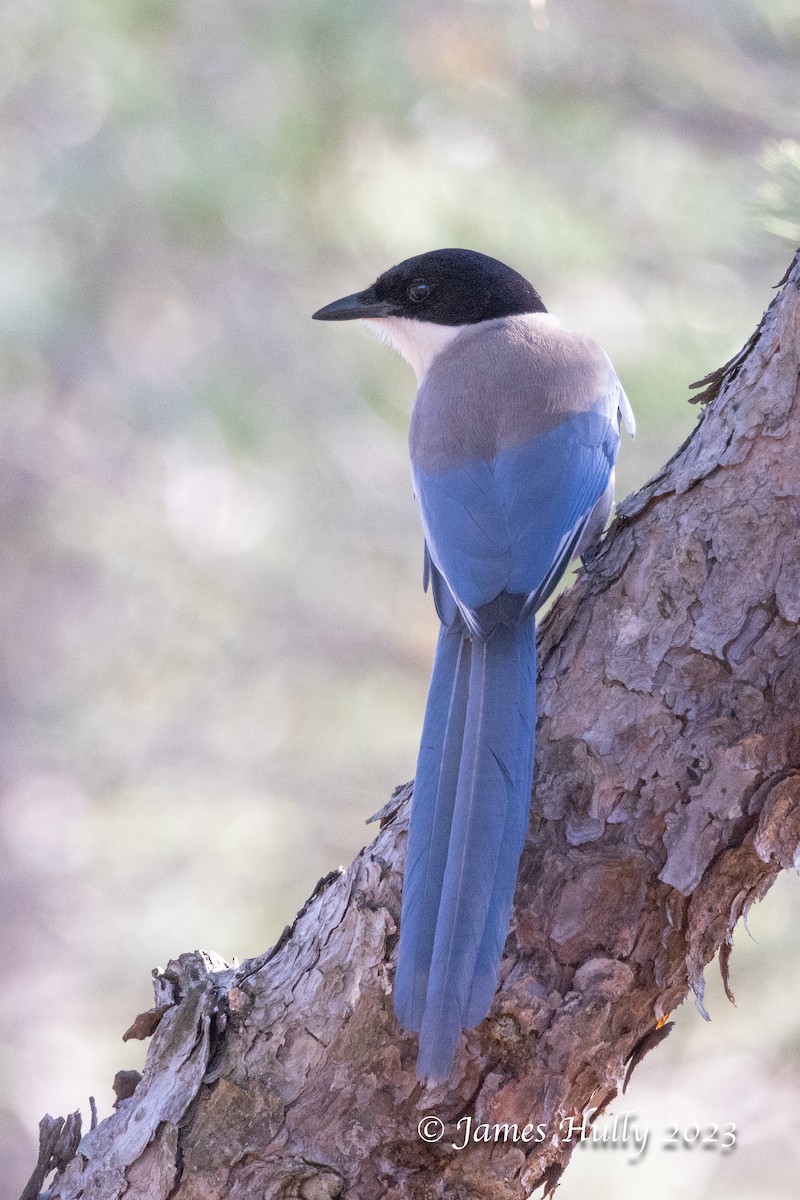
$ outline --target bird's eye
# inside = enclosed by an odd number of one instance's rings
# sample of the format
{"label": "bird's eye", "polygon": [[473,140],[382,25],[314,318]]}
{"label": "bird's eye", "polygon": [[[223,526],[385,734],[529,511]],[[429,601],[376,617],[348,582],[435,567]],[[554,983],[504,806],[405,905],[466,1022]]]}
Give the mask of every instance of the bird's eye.
{"label": "bird's eye", "polygon": [[415,280],[407,289],[407,295],[410,300],[415,303],[420,303],[427,299],[430,289],[426,282],[422,280]]}

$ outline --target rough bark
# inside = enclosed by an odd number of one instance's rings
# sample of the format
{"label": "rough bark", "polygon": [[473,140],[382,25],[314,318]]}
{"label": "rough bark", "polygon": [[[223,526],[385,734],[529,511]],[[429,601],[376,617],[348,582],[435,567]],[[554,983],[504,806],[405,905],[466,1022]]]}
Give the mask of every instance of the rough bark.
{"label": "rough bark", "polygon": [[[450,1084],[426,1092],[414,1079],[415,1038],[401,1034],[393,1014],[391,993],[410,788],[404,788],[382,814],[380,834],[345,871],[326,878],[275,948],[235,969],[205,954],[184,955],[156,980],[156,1010],[133,1031],[153,1035],[144,1075],[131,1096],[86,1136],[51,1188],[51,1200],[165,1200],[378,1198],[479,1197],[518,1200],[542,1183],[552,1188],[576,1143],[563,1139],[564,1119],[611,1103],[630,1064],[661,1039],[663,1019],[693,989],[702,1006],[703,969],[749,907],[800,854],[800,387],[800,254],[746,350],[712,378],[699,426],[664,469],[622,507],[599,552],[542,624],[539,743],[534,808],[498,994],[488,1019],[462,1039]],[[455,1122],[466,1114],[477,1122],[546,1125],[545,1140],[478,1143],[459,1151]],[[429,1112],[443,1119],[450,1132],[434,1146],[420,1139],[418,1121]]]}

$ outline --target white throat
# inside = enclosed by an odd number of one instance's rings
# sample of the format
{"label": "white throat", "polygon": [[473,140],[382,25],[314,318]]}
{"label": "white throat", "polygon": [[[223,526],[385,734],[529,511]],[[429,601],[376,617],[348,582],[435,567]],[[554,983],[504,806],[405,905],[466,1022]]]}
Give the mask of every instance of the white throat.
{"label": "white throat", "polygon": [[392,346],[412,366],[419,386],[436,357],[469,325],[448,326],[402,317],[383,317],[363,321],[378,338]]}

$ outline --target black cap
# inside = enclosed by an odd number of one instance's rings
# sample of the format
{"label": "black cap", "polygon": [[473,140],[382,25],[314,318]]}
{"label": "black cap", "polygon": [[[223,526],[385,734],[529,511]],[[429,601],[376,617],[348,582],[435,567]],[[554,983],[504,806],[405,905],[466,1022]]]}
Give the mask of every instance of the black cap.
{"label": "black cap", "polygon": [[546,312],[546,308],[537,292],[522,275],[497,260],[474,251],[459,249],[441,249],[410,258],[384,272],[371,287],[333,302],[314,313],[313,318],[319,320],[344,320],[398,316],[449,326],[469,324],[516,314]]}

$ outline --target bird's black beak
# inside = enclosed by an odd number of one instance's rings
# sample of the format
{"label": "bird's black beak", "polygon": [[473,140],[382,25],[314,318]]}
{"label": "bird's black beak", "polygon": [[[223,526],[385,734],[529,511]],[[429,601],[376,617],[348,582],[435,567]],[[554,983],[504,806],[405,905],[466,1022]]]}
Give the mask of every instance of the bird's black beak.
{"label": "bird's black beak", "polygon": [[377,299],[374,288],[370,287],[361,292],[350,295],[335,301],[325,306],[314,313],[312,319],[334,321],[386,317],[392,315],[392,306],[388,303]]}

